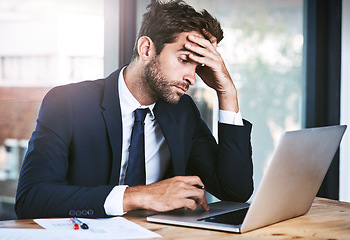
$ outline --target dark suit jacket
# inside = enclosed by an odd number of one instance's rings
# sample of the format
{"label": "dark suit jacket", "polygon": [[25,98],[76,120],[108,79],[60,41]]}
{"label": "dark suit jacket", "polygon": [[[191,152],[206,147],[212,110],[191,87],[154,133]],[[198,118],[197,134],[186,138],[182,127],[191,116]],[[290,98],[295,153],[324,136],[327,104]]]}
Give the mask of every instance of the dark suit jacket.
{"label": "dark suit jacket", "polygon": [[[89,81],[57,87],[50,90],[43,100],[37,121],[37,126],[31,137],[20,175],[17,192],[15,208],[18,218],[61,217],[77,216],[92,217],[107,217],[103,206],[106,198],[114,186],[118,184],[120,168],[122,144],[122,126],[117,83],[120,69],[106,78],[94,81]],[[171,153],[172,165],[168,176],[181,175],[199,175],[208,191],[221,199],[239,201],[246,201],[250,196],[253,190],[251,150],[250,138],[251,124],[245,120],[245,126],[236,126],[219,123],[219,144],[217,144],[210,131],[201,118],[199,112],[192,99],[185,94],[178,104],[172,105],[160,101],[156,104],[154,112],[166,139]]]}

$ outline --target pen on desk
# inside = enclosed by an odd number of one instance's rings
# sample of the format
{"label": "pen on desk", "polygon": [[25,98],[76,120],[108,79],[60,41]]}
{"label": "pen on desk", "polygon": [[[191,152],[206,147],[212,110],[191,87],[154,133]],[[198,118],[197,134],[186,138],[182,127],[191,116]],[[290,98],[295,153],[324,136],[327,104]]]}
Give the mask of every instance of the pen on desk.
{"label": "pen on desk", "polygon": [[74,216],[75,219],[79,224],[82,229],[89,229],[88,225],[87,224],[82,222],[78,219],[75,217]]}
{"label": "pen on desk", "polygon": [[76,217],[72,217],[71,220],[74,221],[72,222],[76,224],[79,223],[79,226],[83,229],[89,229],[88,225],[87,224],[82,222],[78,219]]}
{"label": "pen on desk", "polygon": [[73,225],[73,229],[75,230],[79,230],[79,226],[76,222],[75,219],[71,218],[69,219],[72,221]]}

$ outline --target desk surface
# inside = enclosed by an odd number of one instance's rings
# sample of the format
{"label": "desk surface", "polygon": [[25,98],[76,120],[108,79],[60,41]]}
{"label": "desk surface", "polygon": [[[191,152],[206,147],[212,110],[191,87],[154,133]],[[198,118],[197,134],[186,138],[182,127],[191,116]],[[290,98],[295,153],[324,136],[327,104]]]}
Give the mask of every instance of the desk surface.
{"label": "desk surface", "polygon": [[[291,239],[336,239],[350,239],[350,203],[337,201],[321,198],[316,198],[310,210],[306,215],[279,223],[243,234],[238,234],[182,227],[151,223],[147,222],[145,218],[150,212],[144,211],[137,211],[129,213],[124,217],[142,226],[163,236],[161,239],[243,239],[247,240],[254,239],[266,239],[270,240]],[[31,220],[10,220],[8,221],[0,221],[0,228],[42,228]]]}

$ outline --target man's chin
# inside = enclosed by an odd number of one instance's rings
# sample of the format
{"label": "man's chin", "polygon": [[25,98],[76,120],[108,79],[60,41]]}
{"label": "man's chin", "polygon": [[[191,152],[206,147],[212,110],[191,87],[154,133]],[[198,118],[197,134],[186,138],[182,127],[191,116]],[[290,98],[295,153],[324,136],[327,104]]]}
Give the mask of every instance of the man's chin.
{"label": "man's chin", "polygon": [[185,94],[177,93],[176,95],[171,97],[171,98],[169,97],[161,98],[161,100],[169,104],[176,104],[180,101],[181,97]]}

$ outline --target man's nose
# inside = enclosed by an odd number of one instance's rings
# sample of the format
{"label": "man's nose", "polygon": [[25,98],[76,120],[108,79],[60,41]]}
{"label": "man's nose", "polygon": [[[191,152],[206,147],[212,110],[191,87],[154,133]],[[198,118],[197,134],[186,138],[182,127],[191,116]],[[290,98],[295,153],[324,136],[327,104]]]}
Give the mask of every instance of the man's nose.
{"label": "man's nose", "polygon": [[188,82],[190,86],[191,85],[194,85],[196,83],[195,70],[191,69],[191,71],[190,71],[184,76],[184,80]]}

